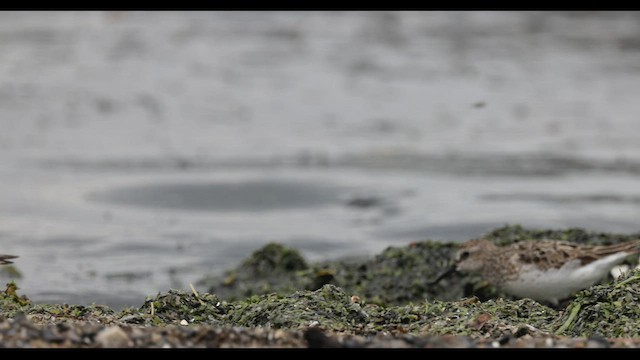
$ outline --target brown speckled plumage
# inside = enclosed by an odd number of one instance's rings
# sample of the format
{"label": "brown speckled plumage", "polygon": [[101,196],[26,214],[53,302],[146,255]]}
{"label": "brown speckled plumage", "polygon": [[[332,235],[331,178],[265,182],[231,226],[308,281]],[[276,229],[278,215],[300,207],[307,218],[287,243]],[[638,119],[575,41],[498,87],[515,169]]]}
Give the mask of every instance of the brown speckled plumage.
{"label": "brown speckled plumage", "polygon": [[609,255],[620,252],[636,253],[640,251],[640,240],[610,245],[592,246],[563,242],[546,240],[537,242],[533,241],[520,242],[513,245],[519,254],[519,258],[522,263],[533,264],[544,270],[550,268],[559,268],[568,261],[575,259],[580,260],[580,265],[586,265],[594,261]]}
{"label": "brown speckled plumage", "polygon": [[543,300],[558,302],[552,293],[557,292],[559,297],[569,292],[571,287],[580,288],[587,287],[599,277],[604,277],[611,267],[623,261],[626,256],[640,252],[640,240],[605,246],[591,246],[551,240],[517,242],[500,248],[490,241],[482,239],[475,239],[462,244],[456,252],[455,261],[456,268],[461,271],[477,272],[486,280],[494,285],[516,293],[528,293],[535,288],[544,294]]}

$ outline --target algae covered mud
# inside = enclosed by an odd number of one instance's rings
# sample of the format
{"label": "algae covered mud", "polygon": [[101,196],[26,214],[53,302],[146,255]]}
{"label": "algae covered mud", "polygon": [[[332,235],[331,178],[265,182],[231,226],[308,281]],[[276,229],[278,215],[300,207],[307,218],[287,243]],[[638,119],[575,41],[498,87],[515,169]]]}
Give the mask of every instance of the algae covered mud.
{"label": "algae covered mud", "polygon": [[[459,274],[445,279],[444,284],[430,285],[426,281],[443,267],[442,258],[450,255],[457,244],[423,241],[400,247],[391,247],[372,258],[308,262],[296,250],[277,244],[270,244],[256,251],[236,268],[221,274],[206,277],[190,291],[170,290],[144,300],[139,307],[130,307],[118,311],[99,305],[35,304],[19,292],[15,283],[10,283],[0,295],[0,334],[4,346],[117,347],[471,347],[640,347],[640,270],[627,273],[615,280],[607,279],[601,284],[579,292],[565,306],[555,309],[528,299],[513,299],[498,293],[477,277]],[[528,230],[516,225],[493,230],[485,236],[499,244],[531,239],[554,239],[591,244],[611,244],[637,238],[640,234],[625,235],[587,232],[581,229],[555,230]]]}

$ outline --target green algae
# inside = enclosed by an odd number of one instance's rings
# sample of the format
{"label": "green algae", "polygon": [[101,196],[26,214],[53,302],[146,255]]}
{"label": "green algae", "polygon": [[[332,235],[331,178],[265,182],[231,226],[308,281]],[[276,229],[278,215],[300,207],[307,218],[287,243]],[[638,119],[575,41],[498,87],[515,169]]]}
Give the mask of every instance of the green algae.
{"label": "green algae", "polygon": [[2,308],[2,314],[6,317],[14,317],[21,313],[41,322],[80,321],[90,321],[115,324],[138,324],[143,326],[210,325],[221,327],[260,327],[284,329],[305,329],[311,327],[357,335],[370,335],[382,332],[393,334],[439,335],[446,334],[476,337],[498,337],[513,333],[526,326],[542,334],[557,315],[556,311],[530,300],[523,299],[518,301],[502,300],[482,302],[475,298],[453,302],[433,301],[397,306],[383,306],[366,303],[336,286],[327,284],[315,291],[301,290],[285,296],[276,294],[255,295],[245,299],[232,302],[220,301],[217,295],[173,290],[148,299],[138,308],[126,308],[119,313],[100,305],[85,306],[61,304],[45,305],[32,304],[26,297],[17,295],[14,287],[0,294],[0,298],[14,309]]}
{"label": "green algae", "polygon": [[110,308],[104,305],[97,305],[95,304],[90,306],[62,304],[33,304],[25,313],[32,315],[36,315],[54,317],[62,319],[102,321],[107,320],[111,321],[111,318],[116,312]]}
{"label": "green algae", "polygon": [[163,324],[174,324],[185,319],[191,324],[202,324],[209,323],[220,326],[261,327],[292,329],[314,327],[351,334],[372,334],[380,332],[441,335],[448,334],[476,337],[497,337],[516,332],[523,327],[545,334],[552,330],[552,325],[558,317],[558,312],[527,298],[515,301],[502,300],[482,302],[474,298],[454,302],[426,301],[419,304],[408,304],[400,306],[381,306],[374,304],[367,304],[335,285],[325,285],[316,291],[302,290],[285,296],[276,294],[255,295],[246,299],[227,303],[217,302],[215,295],[201,294],[208,306],[202,307],[193,294],[174,290],[149,300],[138,310],[146,315],[150,312],[150,303],[162,305],[155,315],[161,317]]}
{"label": "green algae", "polygon": [[61,304],[35,304],[24,295],[17,295],[18,285],[13,281],[8,283],[5,290],[0,293],[0,318],[14,318],[19,314],[23,314],[37,317],[50,319],[55,318],[59,319],[90,320],[99,321],[109,320],[116,312],[108,307],[103,305],[95,305],[89,306]]}
{"label": "green algae", "polygon": [[[372,334],[380,332],[440,335],[445,334],[463,335],[479,337],[486,336],[501,336],[506,331],[515,331],[524,326],[533,326],[543,332],[551,329],[550,324],[558,315],[556,311],[530,300],[509,301],[505,300],[482,302],[476,299],[448,302],[438,301],[387,307],[359,302],[341,289],[332,285],[326,285],[315,291],[302,290],[287,296],[271,294],[254,297],[248,300],[231,303],[229,313],[223,317],[222,323],[235,326],[255,327],[296,328],[313,326],[353,334]],[[485,316],[481,327],[477,325],[477,318]]]}
{"label": "green algae", "polygon": [[241,264],[242,268],[251,272],[256,275],[272,272],[285,272],[308,269],[308,267],[304,258],[300,255],[298,251],[276,243],[270,243],[258,250]]}
{"label": "green algae", "polygon": [[[273,271],[255,271],[254,263],[274,264],[275,260],[264,260],[265,255],[275,258],[282,258],[275,250],[284,251],[290,254],[298,251],[276,244],[270,244],[254,253],[238,267],[225,273],[222,277],[212,276],[202,279],[198,284],[228,301],[238,300],[254,295],[274,293],[285,295],[300,290],[316,290],[327,284],[339,286],[352,294],[365,298],[370,302],[381,304],[399,304],[427,299],[455,300],[465,295],[465,285],[458,281],[467,275],[455,274],[437,284],[428,284],[428,279],[434,278],[440,270],[446,267],[455,248],[455,244],[426,241],[414,243],[402,248],[390,247],[380,254],[371,259],[351,259],[320,262],[310,265],[284,268],[280,267]],[[303,260],[299,264],[307,264]]]}
{"label": "green algae", "polygon": [[19,296],[17,293],[18,287],[14,280],[6,284],[6,289],[2,292],[0,292],[0,314],[5,317],[9,317],[14,314],[28,308],[31,305],[31,301],[24,295]]}
{"label": "green algae", "polygon": [[200,294],[194,292],[188,293],[176,290],[171,290],[165,294],[160,294],[154,298],[147,298],[144,303],[140,308],[128,308],[123,311],[124,316],[119,317],[128,323],[163,324],[178,324],[183,320],[189,323],[194,323],[198,324],[202,323],[215,324],[219,323],[220,316],[226,312],[226,303],[222,303],[216,295],[206,293]]}
{"label": "green algae", "polygon": [[560,326],[556,333],[562,335],[588,337],[592,336],[617,337],[640,337],[640,269],[625,274],[615,281],[591,287],[582,291],[577,294],[565,313],[557,322]]}
{"label": "green algae", "polygon": [[251,327],[292,328],[310,326],[319,326],[336,331],[349,331],[362,326],[367,322],[368,317],[359,304],[351,302],[350,297],[343,290],[331,285],[326,285],[315,291],[299,291],[287,296],[282,296],[275,294],[271,294],[254,297],[244,301],[239,301],[230,305],[230,310],[224,321],[229,325]]}
{"label": "green algae", "polygon": [[264,294],[272,292],[292,292],[298,289],[304,289],[312,286],[308,283],[314,279],[301,278],[295,283],[285,280],[300,273],[308,273],[308,265],[302,255],[296,250],[277,243],[270,243],[255,251],[251,256],[244,260],[238,268],[226,271],[222,279],[217,276],[208,277],[200,281],[199,284],[215,282],[218,289],[209,293],[223,294],[232,293],[231,299],[238,299],[247,297],[257,294]]}
{"label": "green algae", "polygon": [[529,299],[512,300],[498,299],[483,302],[479,301],[437,302],[423,304],[424,312],[429,315],[410,327],[421,326],[420,331],[424,333],[439,335],[449,334],[476,337],[500,337],[509,334],[522,333],[521,329],[526,329],[527,333],[547,334],[553,327],[549,324],[554,321],[558,315],[557,311]]}
{"label": "green algae", "polygon": [[[381,306],[374,304],[367,304],[336,286],[327,284],[315,291],[303,290],[287,295],[272,294],[258,295],[232,302],[219,302],[217,296],[205,293],[200,295],[174,290],[147,300],[141,308],[124,310],[120,316],[130,323],[133,318],[131,314],[137,313],[138,319],[147,319],[141,323],[153,325],[177,324],[186,320],[188,324],[208,324],[231,327],[262,327],[288,329],[315,327],[344,333],[366,335],[380,332],[440,335],[449,334],[476,337],[497,337],[516,332],[525,326],[531,332],[548,333],[558,315],[556,311],[531,300],[523,299],[515,301],[502,300],[482,302],[474,298],[453,302],[433,301],[397,306]],[[154,304],[154,315],[151,315],[151,304]]]}

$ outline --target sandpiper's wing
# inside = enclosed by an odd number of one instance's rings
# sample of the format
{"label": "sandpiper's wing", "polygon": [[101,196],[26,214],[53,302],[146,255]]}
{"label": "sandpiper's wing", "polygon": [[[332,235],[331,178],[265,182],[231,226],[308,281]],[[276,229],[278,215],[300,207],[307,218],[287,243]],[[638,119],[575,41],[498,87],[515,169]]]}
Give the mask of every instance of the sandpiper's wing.
{"label": "sandpiper's wing", "polygon": [[519,260],[524,263],[533,264],[541,268],[561,268],[565,263],[575,259],[579,260],[581,265],[585,265],[609,255],[621,252],[628,252],[629,254],[640,252],[640,240],[609,245],[599,245],[595,246],[559,241],[544,240],[540,241],[526,241],[517,243],[513,245],[519,250]]}
{"label": "sandpiper's wing", "polygon": [[18,256],[10,255],[8,255],[0,254],[0,264],[10,264],[13,262],[9,260],[12,259],[19,257]]}
{"label": "sandpiper's wing", "polygon": [[629,255],[634,254],[640,252],[640,239],[635,241],[624,242],[616,244],[587,247],[586,246],[580,249],[581,253],[579,257],[583,264],[586,264],[615,253],[624,252],[628,253]]}

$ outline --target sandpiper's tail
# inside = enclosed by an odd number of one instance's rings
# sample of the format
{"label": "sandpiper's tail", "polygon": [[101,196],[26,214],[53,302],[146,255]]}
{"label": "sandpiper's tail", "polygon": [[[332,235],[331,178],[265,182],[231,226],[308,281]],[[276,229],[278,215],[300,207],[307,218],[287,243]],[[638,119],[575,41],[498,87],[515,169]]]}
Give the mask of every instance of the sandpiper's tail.
{"label": "sandpiper's tail", "polygon": [[10,264],[13,262],[9,260],[12,259],[19,257],[18,256],[10,255],[9,255],[0,255],[0,264]]}
{"label": "sandpiper's tail", "polygon": [[632,241],[624,242],[616,244],[608,245],[601,245],[592,247],[591,249],[583,248],[578,258],[580,258],[583,264],[586,264],[616,253],[626,253],[629,255],[640,253],[640,239]]}

